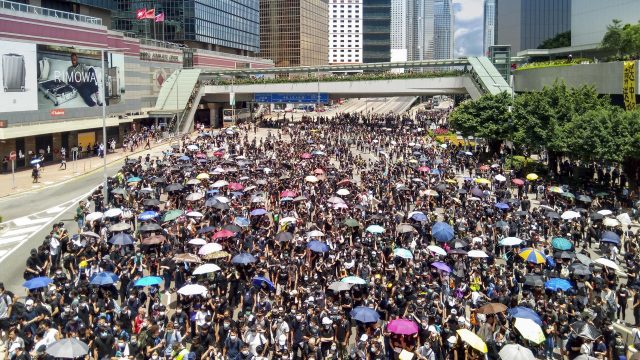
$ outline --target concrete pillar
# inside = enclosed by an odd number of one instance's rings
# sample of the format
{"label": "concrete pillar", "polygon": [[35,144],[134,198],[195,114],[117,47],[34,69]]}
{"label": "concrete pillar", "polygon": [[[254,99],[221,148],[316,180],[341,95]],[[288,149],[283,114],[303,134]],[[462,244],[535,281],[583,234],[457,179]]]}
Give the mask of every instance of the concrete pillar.
{"label": "concrete pillar", "polygon": [[34,136],[27,136],[29,137],[25,137],[25,159],[26,157],[29,161],[33,155],[37,153],[35,138]]}
{"label": "concrete pillar", "polygon": [[218,128],[222,126],[222,122],[219,118],[219,110],[222,104],[218,103],[208,103],[205,105],[209,108],[210,112],[210,124],[211,128]]}
{"label": "concrete pillar", "polygon": [[52,144],[53,160],[55,161],[60,160],[61,157],[60,152],[61,146],[62,144],[61,133],[53,133],[52,136]]}
{"label": "concrete pillar", "polygon": [[121,147],[123,142],[126,135],[126,131],[129,125],[126,123],[120,123],[118,127],[118,140],[117,147]]}

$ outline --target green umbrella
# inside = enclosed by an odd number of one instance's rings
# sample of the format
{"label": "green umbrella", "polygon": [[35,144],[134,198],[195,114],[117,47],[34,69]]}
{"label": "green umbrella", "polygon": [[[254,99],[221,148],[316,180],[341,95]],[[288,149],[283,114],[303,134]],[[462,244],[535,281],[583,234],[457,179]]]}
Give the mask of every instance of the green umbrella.
{"label": "green umbrella", "polygon": [[360,225],[358,221],[352,218],[351,218],[344,220],[344,224],[349,227],[359,227]]}
{"label": "green umbrella", "polygon": [[575,199],[575,195],[569,192],[565,192],[560,195],[567,198]]}
{"label": "green umbrella", "polygon": [[162,220],[163,221],[165,222],[174,220],[184,214],[182,210],[170,210],[163,215]]}
{"label": "green umbrella", "polygon": [[595,194],[598,197],[605,197],[609,195],[609,193],[607,192],[599,192]]}
{"label": "green umbrella", "polygon": [[557,237],[552,239],[552,246],[554,249],[563,250],[568,250],[572,248],[573,246],[571,242],[568,239],[560,237]]}

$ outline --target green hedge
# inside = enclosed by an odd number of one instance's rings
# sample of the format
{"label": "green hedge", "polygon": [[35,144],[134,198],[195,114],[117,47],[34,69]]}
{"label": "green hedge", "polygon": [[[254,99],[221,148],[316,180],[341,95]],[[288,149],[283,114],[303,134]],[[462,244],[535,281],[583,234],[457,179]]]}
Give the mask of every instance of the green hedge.
{"label": "green hedge", "polygon": [[524,70],[544,68],[567,66],[579,65],[586,62],[588,63],[592,63],[592,60],[585,58],[577,58],[572,60],[564,59],[560,59],[547,61],[528,63],[521,66],[516,69],[516,71],[520,71]]}
{"label": "green hedge", "polygon": [[512,169],[515,171],[520,171],[525,174],[531,173],[535,173],[539,175],[546,174],[547,172],[547,166],[544,164],[533,159],[518,155],[508,157],[505,161],[505,169]]}

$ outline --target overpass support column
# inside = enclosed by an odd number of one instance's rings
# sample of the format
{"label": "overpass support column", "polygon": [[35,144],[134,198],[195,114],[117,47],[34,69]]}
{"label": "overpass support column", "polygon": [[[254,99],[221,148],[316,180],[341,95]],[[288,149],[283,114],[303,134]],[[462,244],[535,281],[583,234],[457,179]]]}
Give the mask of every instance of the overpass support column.
{"label": "overpass support column", "polygon": [[222,126],[222,120],[219,116],[220,109],[223,105],[219,103],[207,103],[206,105],[208,108],[210,112],[209,116],[210,122],[210,127],[213,128],[221,128]]}

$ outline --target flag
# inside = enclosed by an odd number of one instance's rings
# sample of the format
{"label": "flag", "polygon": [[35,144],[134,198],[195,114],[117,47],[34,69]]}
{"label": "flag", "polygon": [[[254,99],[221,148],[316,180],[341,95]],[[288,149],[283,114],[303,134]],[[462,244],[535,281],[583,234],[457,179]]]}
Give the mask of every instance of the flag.
{"label": "flag", "polygon": [[164,13],[160,13],[155,16],[155,22],[163,22],[165,19],[165,15]]}
{"label": "flag", "polygon": [[145,15],[145,19],[155,19],[155,9],[149,9],[151,10],[147,10]]}
{"label": "flag", "polygon": [[143,9],[138,9],[136,12],[136,19],[141,20],[139,19],[144,19],[146,14],[147,10],[146,8],[141,8]]}

